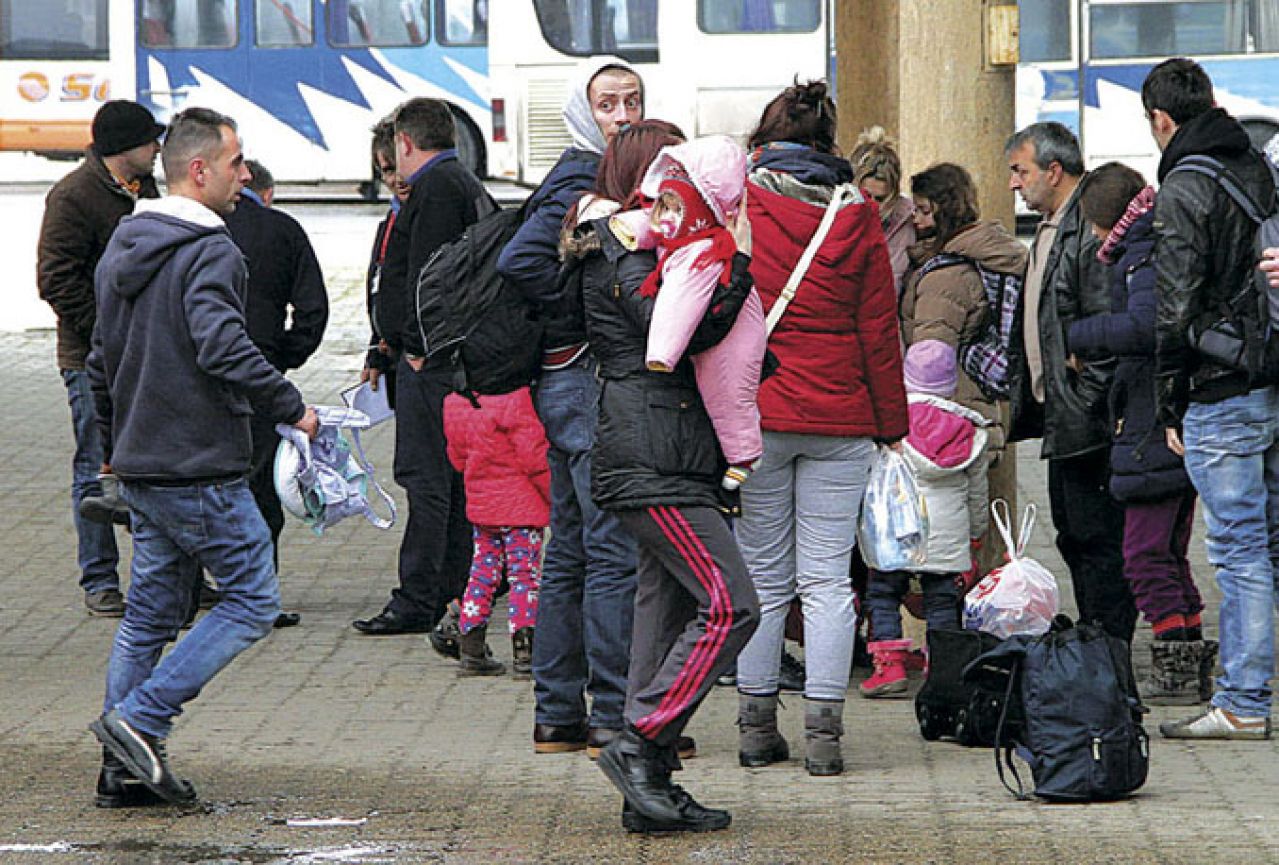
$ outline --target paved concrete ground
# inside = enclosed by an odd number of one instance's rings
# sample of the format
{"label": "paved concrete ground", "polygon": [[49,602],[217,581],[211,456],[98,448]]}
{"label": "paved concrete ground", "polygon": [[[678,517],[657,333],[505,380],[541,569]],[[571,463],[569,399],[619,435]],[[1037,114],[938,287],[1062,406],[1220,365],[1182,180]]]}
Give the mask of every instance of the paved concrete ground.
{"label": "paved concrete ground", "polygon": [[[5,445],[0,462],[0,863],[131,862],[665,863],[954,862],[1178,863],[1279,861],[1279,754],[1274,743],[1185,745],[1155,741],[1150,781],[1138,798],[1110,805],[1058,806],[1016,802],[998,785],[990,753],[920,739],[909,702],[849,701],[845,776],[809,779],[801,762],[749,772],[736,767],[735,695],[718,688],[690,727],[701,752],[680,779],[706,802],[733,809],[732,829],[701,837],[636,838],[618,828],[620,800],[583,754],[536,756],[531,752],[532,687],[506,678],[462,681],[416,637],[374,639],[355,634],[348,622],[379,609],[392,583],[397,536],[351,520],[319,540],[292,524],[285,534],[282,566],[285,606],[302,612],[303,626],[274,634],[241,657],[190,706],[170,742],[174,764],[200,786],[201,807],[109,812],[92,807],[92,787],[99,752],[85,725],[99,713],[105,661],[116,623],[86,616],[75,580],[74,537],[68,509],[70,426],[49,332],[2,335]],[[334,324],[321,355],[296,377],[310,401],[331,403],[354,376],[362,342],[361,256],[368,232],[351,242],[351,220],[308,219],[335,296]],[[1021,455],[1021,495],[1044,509],[1032,554],[1061,573],[1050,544],[1042,467],[1031,453]],[[800,754],[802,703],[786,698],[782,724]],[[371,455],[384,478],[389,478],[389,428],[369,436]],[[296,817],[361,817],[359,826],[317,828],[288,825]],[[1155,709],[1149,729],[1183,710]],[[1194,547],[1200,576],[1208,575],[1198,540]],[[509,645],[496,641],[497,655],[509,661]]]}

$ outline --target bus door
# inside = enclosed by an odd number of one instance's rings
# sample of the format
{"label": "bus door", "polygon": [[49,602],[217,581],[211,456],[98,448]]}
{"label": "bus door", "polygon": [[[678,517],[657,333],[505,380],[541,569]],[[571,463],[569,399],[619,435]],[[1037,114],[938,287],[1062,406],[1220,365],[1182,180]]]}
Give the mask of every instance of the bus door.
{"label": "bus door", "polygon": [[[693,127],[685,130],[694,135],[725,134],[744,140],[755,125],[766,103],[794,81],[825,78],[828,62],[827,3],[822,0],[695,0],[678,4],[663,4],[659,25],[662,50],[667,58],[696,58],[696,71],[692,87],[674,80],[661,82],[663,90],[693,101],[679,112],[693,117]],[[687,76],[688,68],[683,62],[663,68],[669,75]]]}

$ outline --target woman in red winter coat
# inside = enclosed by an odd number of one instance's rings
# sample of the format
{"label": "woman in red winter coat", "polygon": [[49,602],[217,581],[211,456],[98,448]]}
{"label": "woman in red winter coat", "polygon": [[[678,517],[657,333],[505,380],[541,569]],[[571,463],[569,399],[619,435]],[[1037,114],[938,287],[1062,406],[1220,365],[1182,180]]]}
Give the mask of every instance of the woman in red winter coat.
{"label": "woman in red winter coat", "polygon": [[740,762],[747,767],[785,761],[789,749],[777,730],[776,715],[781,647],[787,609],[798,594],[803,609],[806,656],[805,708],[806,768],[815,776],[841,773],[842,714],[853,650],[856,618],[849,572],[862,500],[877,442],[895,445],[908,430],[893,273],[877,208],[855,188],[850,163],[835,154],[836,110],[823,82],[791,86],[768,105],[753,136],[747,200],[756,251],[750,268],[765,307],[771,311],[832,202],[839,195],[829,230],[770,337],[769,346],[780,362],[780,370],[760,386],[759,405],[764,433],[764,456],[742,490],[742,516],[736,534],[760,599],[761,623],[738,660]]}
{"label": "woman in red winter coat", "polygon": [[468,520],[473,524],[474,550],[468,585],[461,599],[459,652],[460,656],[459,676],[500,675],[506,669],[490,655],[485,639],[494,596],[504,576],[508,582],[509,626],[512,637],[514,673],[524,678],[530,675],[543,537],[549,518],[550,498],[546,435],[532,404],[529,388],[525,387],[505,395],[478,396],[478,408],[467,398],[453,393],[445,399],[444,416],[448,457],[464,479]]}

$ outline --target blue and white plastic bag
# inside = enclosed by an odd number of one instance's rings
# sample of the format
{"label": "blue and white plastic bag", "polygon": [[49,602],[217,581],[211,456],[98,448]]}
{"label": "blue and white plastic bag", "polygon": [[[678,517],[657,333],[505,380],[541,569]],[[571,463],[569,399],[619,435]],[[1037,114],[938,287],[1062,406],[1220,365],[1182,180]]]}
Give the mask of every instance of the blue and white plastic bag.
{"label": "blue and white plastic bag", "polygon": [[926,502],[918,490],[912,470],[901,454],[887,447],[879,447],[863,501],[857,540],[863,559],[869,568],[881,571],[909,570],[923,565],[926,560],[929,528]]}

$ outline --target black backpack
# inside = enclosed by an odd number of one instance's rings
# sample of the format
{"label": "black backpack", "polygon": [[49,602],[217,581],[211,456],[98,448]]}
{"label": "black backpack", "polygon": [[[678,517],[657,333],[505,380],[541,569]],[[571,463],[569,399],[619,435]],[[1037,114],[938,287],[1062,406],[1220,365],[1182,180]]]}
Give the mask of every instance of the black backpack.
{"label": "black backpack", "polygon": [[437,249],[418,275],[415,304],[416,318],[428,362],[444,356],[455,369],[454,389],[465,395],[508,393],[531,383],[540,368],[542,352],[542,326],[535,308],[517,288],[508,284],[497,272],[498,257],[524,221],[525,209],[503,210],[490,200],[493,210],[466,229],[461,236]]}
{"label": "black backpack", "polygon": [[[1034,781],[1034,795],[1053,801],[1103,801],[1124,798],[1145,784],[1149,763],[1149,739],[1139,720],[1146,710],[1139,700],[1127,644],[1089,623],[1073,626],[1067,617],[1058,615],[1048,633],[1037,637],[1017,635],[974,660],[964,672],[969,681],[1004,682],[1008,706],[1020,705],[1022,721],[1014,734],[1001,718],[994,749],[997,769],[1004,786],[1020,799],[1029,799],[1012,759],[1013,749],[1029,764]],[[1018,784],[1015,791],[1005,778],[1005,766]]]}
{"label": "black backpack", "polygon": [[1024,286],[1024,276],[1020,273],[1005,273],[989,269],[976,260],[954,253],[939,253],[928,260],[921,268],[919,279],[933,271],[951,266],[966,265],[975,269],[982,281],[987,309],[978,334],[971,341],[959,346],[959,360],[961,368],[980,388],[985,396],[992,401],[1008,399],[1010,394],[1008,367],[1008,355],[1014,321]]}

